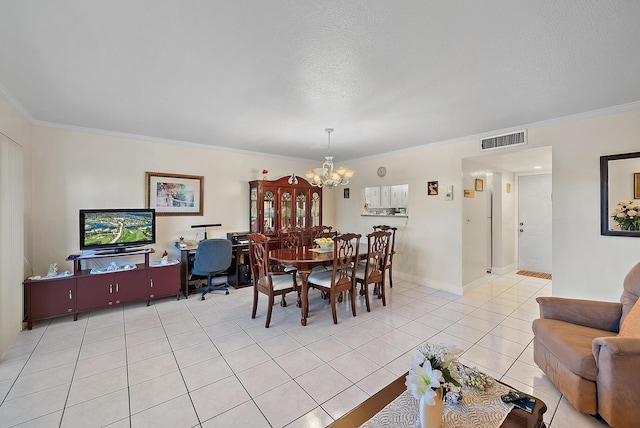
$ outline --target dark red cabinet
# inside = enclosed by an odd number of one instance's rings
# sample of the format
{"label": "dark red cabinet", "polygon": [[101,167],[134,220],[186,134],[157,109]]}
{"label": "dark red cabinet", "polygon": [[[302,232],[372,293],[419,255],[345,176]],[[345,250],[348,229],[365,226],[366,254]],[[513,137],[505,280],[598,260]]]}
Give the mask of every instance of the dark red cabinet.
{"label": "dark red cabinet", "polygon": [[[180,288],[180,264],[149,266],[149,255],[154,250],[143,250],[135,254],[145,255],[145,263],[136,265],[135,269],[122,270],[100,274],[91,274],[89,270],[81,270],[81,261],[104,256],[73,258],[74,262],[74,275],[62,278],[35,280],[24,280],[25,321],[31,330],[33,321],[70,314],[77,320],[77,313],[140,301],[147,301],[148,306],[150,299],[176,295],[179,300]],[[125,253],[128,257],[133,253]]]}

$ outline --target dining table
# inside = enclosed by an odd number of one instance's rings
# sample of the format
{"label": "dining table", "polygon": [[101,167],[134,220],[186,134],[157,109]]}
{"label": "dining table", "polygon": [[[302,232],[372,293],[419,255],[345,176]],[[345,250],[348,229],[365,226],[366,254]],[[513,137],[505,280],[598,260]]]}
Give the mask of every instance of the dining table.
{"label": "dining table", "polygon": [[[308,312],[308,278],[314,267],[328,265],[332,265],[334,257],[334,251],[333,247],[325,249],[308,246],[276,249],[270,251],[269,258],[274,261],[287,265],[296,267],[301,280],[300,290],[301,298],[301,324],[306,327]],[[365,257],[368,252],[368,245],[365,243],[360,243],[359,248],[359,258]]]}

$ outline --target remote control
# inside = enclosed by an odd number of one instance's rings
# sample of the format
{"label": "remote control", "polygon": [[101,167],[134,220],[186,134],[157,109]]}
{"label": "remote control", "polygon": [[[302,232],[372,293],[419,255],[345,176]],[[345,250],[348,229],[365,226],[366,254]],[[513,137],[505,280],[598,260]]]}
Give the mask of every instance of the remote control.
{"label": "remote control", "polygon": [[506,403],[509,403],[527,398],[527,396],[519,392],[514,390],[510,390],[508,393],[501,396],[502,401]]}

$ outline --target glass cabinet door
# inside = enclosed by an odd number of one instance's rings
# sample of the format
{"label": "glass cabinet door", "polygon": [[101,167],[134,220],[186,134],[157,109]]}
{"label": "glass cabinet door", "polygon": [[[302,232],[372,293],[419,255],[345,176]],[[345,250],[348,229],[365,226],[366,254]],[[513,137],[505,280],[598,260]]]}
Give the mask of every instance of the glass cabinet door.
{"label": "glass cabinet door", "polygon": [[290,191],[283,191],[281,195],[280,214],[280,228],[286,228],[292,226],[292,195]]}
{"label": "glass cabinet door", "polygon": [[276,199],[275,194],[273,190],[265,190],[263,200],[263,234],[275,234],[275,207]]}
{"label": "glass cabinet door", "polygon": [[307,207],[307,191],[302,190],[298,190],[296,198],[296,222],[298,227],[303,228],[307,228],[307,215],[306,211]]}
{"label": "glass cabinet door", "polygon": [[311,219],[311,227],[317,226],[321,226],[321,220],[320,216],[321,208],[321,201],[320,194],[316,191],[312,191],[311,196],[311,207],[310,211]]}
{"label": "glass cabinet door", "polygon": [[259,222],[258,217],[258,191],[257,187],[251,187],[250,192],[250,230],[253,234],[259,232],[258,223]]}

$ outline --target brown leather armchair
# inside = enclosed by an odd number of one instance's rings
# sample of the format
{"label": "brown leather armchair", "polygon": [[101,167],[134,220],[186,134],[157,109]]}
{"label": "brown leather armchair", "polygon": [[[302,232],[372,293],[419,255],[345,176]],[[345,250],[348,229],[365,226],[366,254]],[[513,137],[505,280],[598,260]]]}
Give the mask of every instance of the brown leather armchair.
{"label": "brown leather armchair", "polygon": [[633,267],[624,280],[624,290],[620,303],[549,297],[537,297],[541,317],[533,321],[534,343],[534,361],[575,408],[581,413],[598,414],[612,427],[625,427],[638,426],[640,420],[640,338],[617,337],[620,326],[640,295],[640,262]]}

